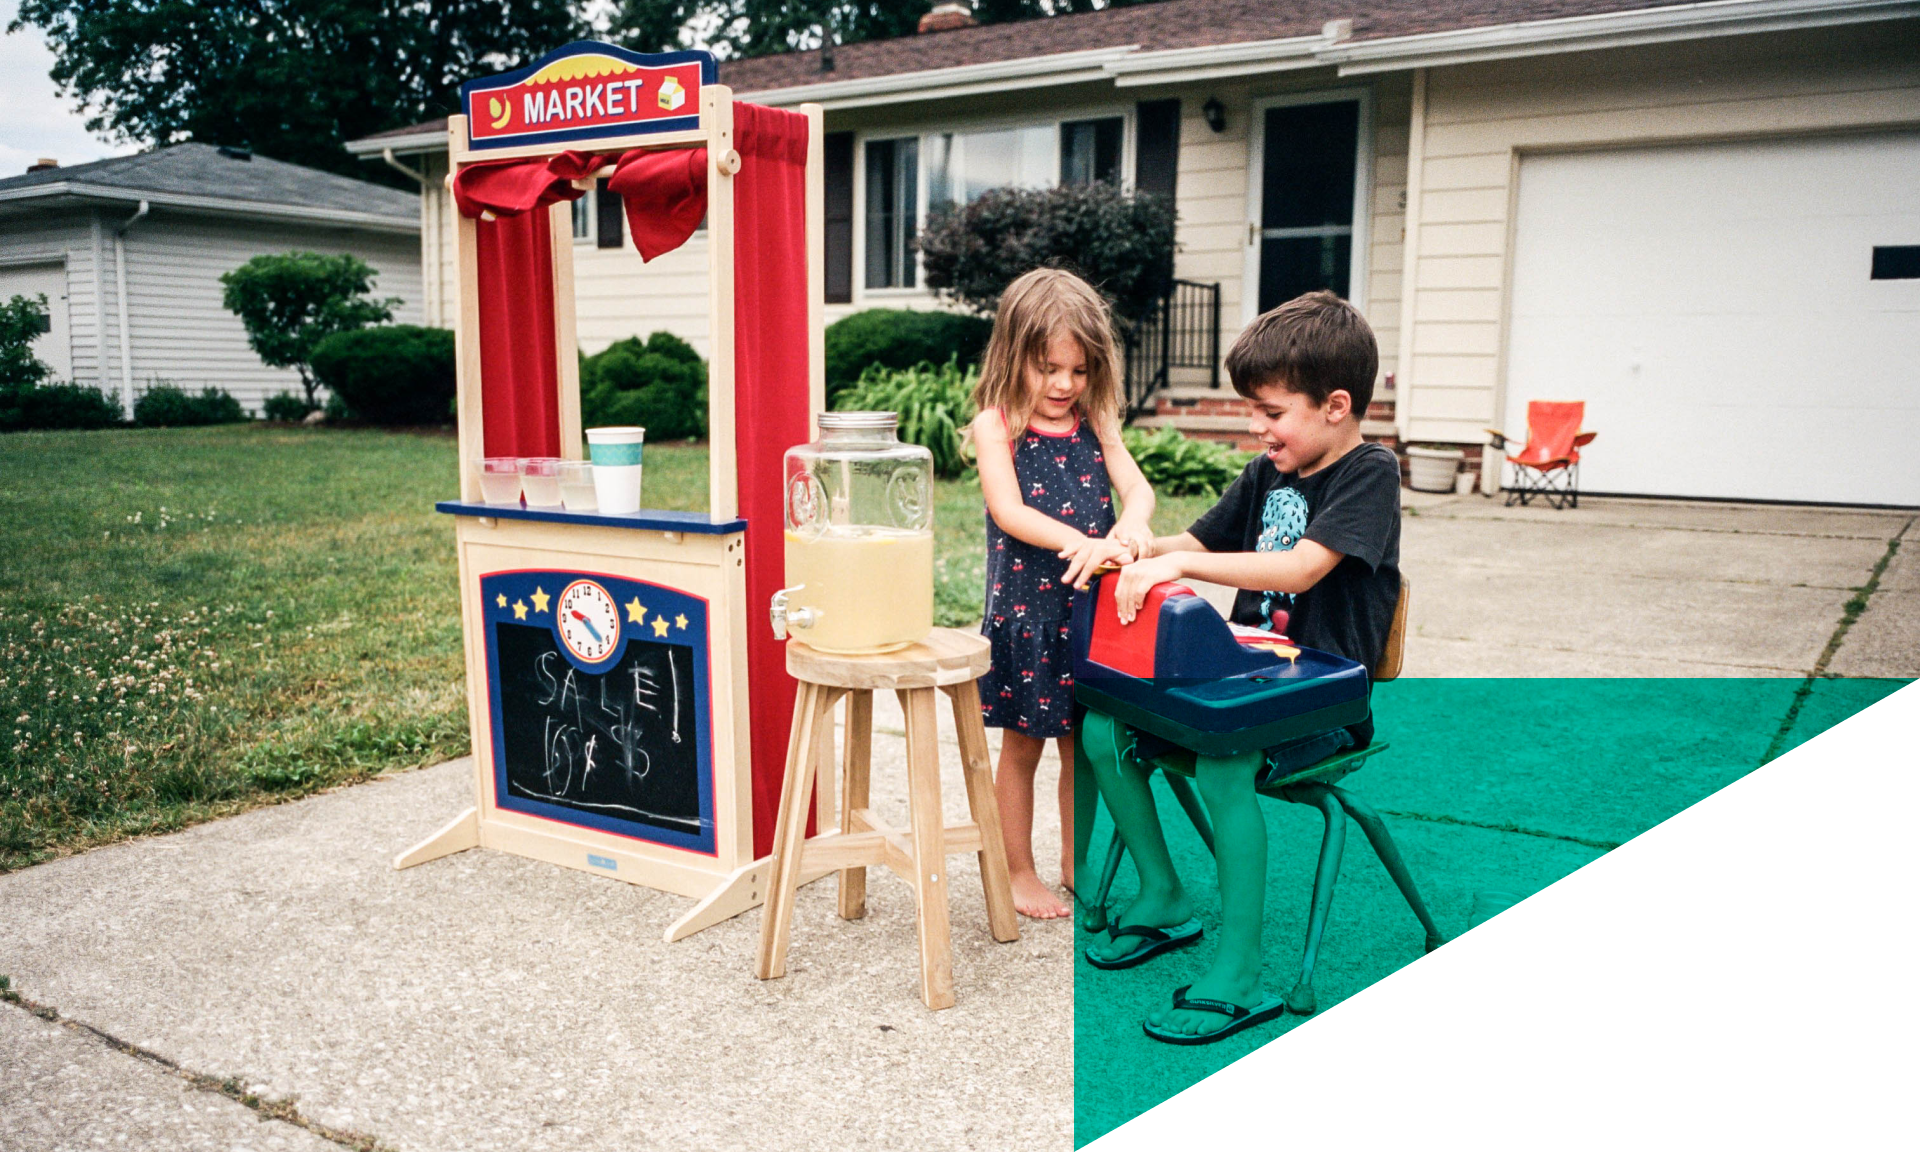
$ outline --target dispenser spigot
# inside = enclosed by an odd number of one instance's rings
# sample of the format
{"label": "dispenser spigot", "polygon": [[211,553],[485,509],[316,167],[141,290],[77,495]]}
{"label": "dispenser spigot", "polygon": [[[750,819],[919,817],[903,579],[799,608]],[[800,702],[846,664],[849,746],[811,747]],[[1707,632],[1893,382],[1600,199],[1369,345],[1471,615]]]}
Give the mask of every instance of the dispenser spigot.
{"label": "dispenser spigot", "polygon": [[787,640],[789,622],[796,629],[812,628],[822,614],[817,608],[805,607],[789,608],[790,594],[803,590],[806,585],[797,585],[776,591],[771,600],[770,619],[775,638],[779,640]]}

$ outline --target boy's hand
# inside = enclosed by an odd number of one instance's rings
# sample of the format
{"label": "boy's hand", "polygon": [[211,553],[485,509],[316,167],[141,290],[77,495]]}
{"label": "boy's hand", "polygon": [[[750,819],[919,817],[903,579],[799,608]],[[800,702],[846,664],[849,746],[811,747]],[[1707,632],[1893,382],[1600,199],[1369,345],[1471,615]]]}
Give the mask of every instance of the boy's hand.
{"label": "boy's hand", "polygon": [[1076,545],[1057,554],[1070,562],[1062,578],[1062,583],[1071,588],[1080,588],[1089,578],[1093,570],[1107,564],[1125,564],[1133,559],[1128,547],[1110,538],[1086,538]]}
{"label": "boy's hand", "polygon": [[1146,595],[1155,585],[1180,578],[1182,574],[1178,556],[1168,555],[1139,560],[1123,568],[1118,576],[1115,598],[1119,619],[1123,625],[1130,624],[1137,615]]}

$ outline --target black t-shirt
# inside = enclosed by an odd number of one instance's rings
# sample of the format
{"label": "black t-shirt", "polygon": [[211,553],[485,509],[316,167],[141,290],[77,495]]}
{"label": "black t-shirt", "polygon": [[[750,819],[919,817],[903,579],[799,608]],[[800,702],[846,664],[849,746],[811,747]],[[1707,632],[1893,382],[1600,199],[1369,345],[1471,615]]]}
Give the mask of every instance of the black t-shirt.
{"label": "black t-shirt", "polygon": [[1213,507],[1188,530],[1209,552],[1283,551],[1308,538],[1343,556],[1338,565],[1312,588],[1292,598],[1286,593],[1240,590],[1235,598],[1231,619],[1246,626],[1271,627],[1271,611],[1283,608],[1291,613],[1286,633],[1294,642],[1361,662],[1372,672],[1380,663],[1399,595],[1400,471],[1395,454],[1379,444],[1364,443],[1309,477],[1280,473],[1266,456],[1256,456]]}

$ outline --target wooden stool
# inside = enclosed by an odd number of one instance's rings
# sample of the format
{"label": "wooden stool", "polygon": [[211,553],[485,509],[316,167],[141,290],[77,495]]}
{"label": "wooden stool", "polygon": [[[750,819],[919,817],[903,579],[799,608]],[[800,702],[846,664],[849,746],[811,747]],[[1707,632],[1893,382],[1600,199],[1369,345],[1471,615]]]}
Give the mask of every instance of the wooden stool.
{"label": "wooden stool", "polygon": [[[917,900],[922,1000],[936,1010],[954,1004],[945,858],[950,852],[977,852],[992,936],[1003,943],[1019,938],[976,680],[989,668],[989,644],[983,635],[936,627],[926,641],[895,652],[865,657],[821,653],[796,640],[787,644],[787,669],[799,682],[772,855],[773,870],[766,901],[756,975],[762,979],[783,977],[796,889],[803,874],[839,869],[839,916],[851,920],[864,916],[866,866],[885,864],[912,885]],[[868,808],[873,690],[895,690],[905,711],[911,828],[906,834],[885,824]],[[823,749],[832,747],[831,708],[844,694],[849,700],[838,832],[805,837],[805,826]],[[936,688],[951,697],[972,821],[946,826],[942,811],[936,720]]]}

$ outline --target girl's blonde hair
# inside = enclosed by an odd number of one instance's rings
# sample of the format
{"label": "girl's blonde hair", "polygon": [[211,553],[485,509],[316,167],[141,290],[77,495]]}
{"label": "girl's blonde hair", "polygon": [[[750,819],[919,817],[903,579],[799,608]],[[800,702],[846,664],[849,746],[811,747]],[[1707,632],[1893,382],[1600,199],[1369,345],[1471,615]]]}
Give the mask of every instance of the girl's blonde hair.
{"label": "girl's blonde hair", "polygon": [[1109,308],[1098,292],[1084,280],[1065,270],[1042,268],[1028,272],[1011,283],[1001,295],[992,332],[972,398],[976,409],[999,408],[1004,414],[1010,438],[1023,434],[1031,417],[1034,399],[1027,386],[1025,368],[1043,362],[1050,339],[1058,332],[1073,336],[1082,346],[1089,384],[1077,403],[1098,434],[1118,429],[1121,405],[1118,358]]}

